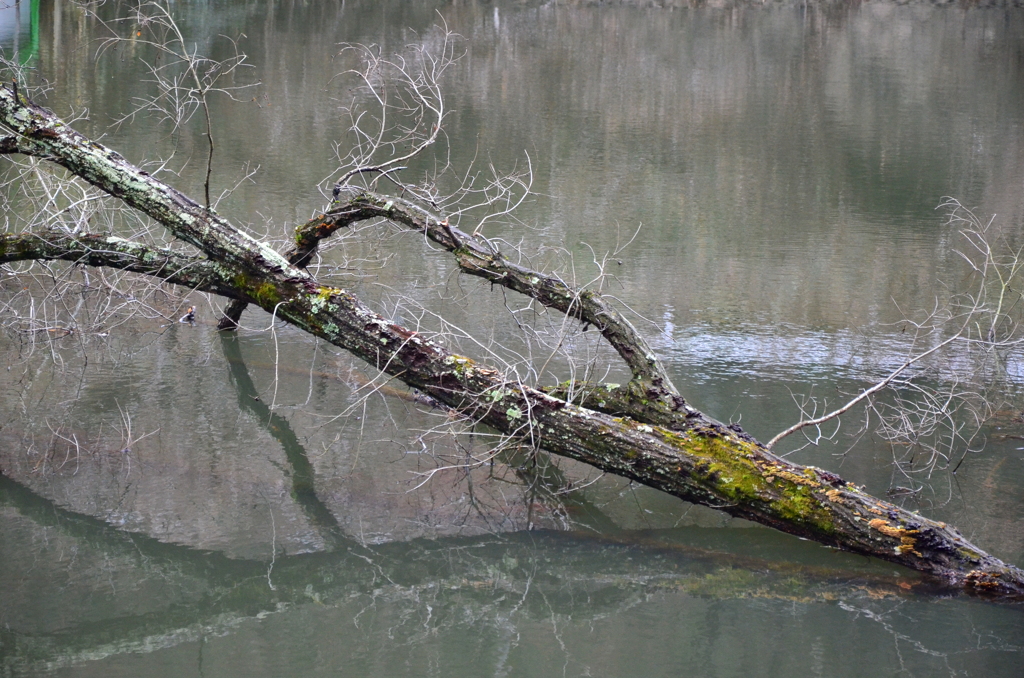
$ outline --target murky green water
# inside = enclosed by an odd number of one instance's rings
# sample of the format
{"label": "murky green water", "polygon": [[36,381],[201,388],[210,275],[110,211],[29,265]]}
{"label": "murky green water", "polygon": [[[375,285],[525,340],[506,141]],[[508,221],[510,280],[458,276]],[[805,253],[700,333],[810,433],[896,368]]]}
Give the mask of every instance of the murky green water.
{"label": "murky green water", "polygon": [[[237,338],[217,335],[212,302],[159,289],[138,298],[116,297],[131,321],[95,323],[79,308],[77,335],[52,340],[7,321],[0,347],[0,666],[4,675],[703,676],[1022,675],[1024,623],[1020,608],[937,596],[907,572],[760,529],[572,465],[508,454],[466,470],[467,460],[489,442],[484,431],[472,436],[343,355],[250,311]],[[682,3],[398,2],[260,2],[172,3],[187,39],[221,59],[235,37],[253,65],[236,83],[261,82],[237,103],[215,99],[215,195],[260,168],[217,207],[231,220],[278,239],[326,204],[347,88],[339,42],[377,44],[385,54],[439,44],[438,22],[445,21],[464,54],[444,76],[452,164],[533,165],[535,197],[510,221],[489,223],[486,235],[522,245],[538,267],[562,263],[581,282],[598,274],[594,261],[640,232],[611,262],[605,289],[633,310],[689,401],[766,439],[799,418],[791,393],[837,398],[898,366],[906,350],[901,313],[930,308],[963,282],[956,234],[935,208],[948,194],[988,215],[1011,246],[1024,234],[1024,10],[1009,6],[858,3],[686,6]],[[48,0],[0,8],[0,47],[24,59],[54,86],[46,103],[104,141],[135,162],[166,160],[176,186],[200,198],[205,140],[196,121],[177,132],[144,115],[110,128],[147,91],[144,48],[130,44],[98,54],[102,25],[69,0]],[[331,284],[353,288],[405,324],[436,328],[435,312],[480,341],[450,340],[470,356],[523,354],[528,344],[505,308],[523,304],[453,272],[450,260],[382,227],[355,234],[327,256],[349,264]],[[909,505],[955,524],[981,547],[1020,565],[1024,557],[1024,426],[1007,410],[956,474],[937,472]],[[880,494],[905,481],[891,471],[892,452],[872,437],[799,451],[794,458],[834,470]],[[612,367],[605,379],[624,378],[606,349],[580,344]],[[184,302],[199,306],[195,327],[174,322]],[[1019,360],[1011,352],[1003,366],[1008,381],[1020,383]],[[540,381],[569,377],[559,357]],[[75,309],[41,305],[59,323]],[[2,280],[6,302],[18,298],[10,275]],[[548,356],[528,354],[519,365],[538,367]],[[120,10],[110,2],[97,10],[108,19]]]}

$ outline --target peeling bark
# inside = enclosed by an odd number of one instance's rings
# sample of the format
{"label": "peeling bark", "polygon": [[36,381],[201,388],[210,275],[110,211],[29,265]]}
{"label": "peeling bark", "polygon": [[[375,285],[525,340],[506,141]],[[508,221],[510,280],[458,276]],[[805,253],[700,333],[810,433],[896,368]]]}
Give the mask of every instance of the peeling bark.
{"label": "peeling bark", "polygon": [[[535,446],[707,506],[837,548],[882,558],[940,578],[949,586],[992,596],[1024,597],[1024,572],[979,550],[954,529],[878,499],[828,471],[792,464],[774,455],[750,437],[722,425],[672,399],[674,390],[653,353],[636,348],[647,346],[631,326],[597,295],[575,292],[558,279],[525,268],[412,205],[381,196],[360,195],[299,229],[296,250],[286,258],[105,148],[79,135],[48,111],[17,99],[11,90],[0,87],[0,122],[15,133],[17,150],[55,162],[163,224],[173,235],[199,248],[208,259],[181,261],[180,274],[202,269],[210,275],[205,289],[258,306],[417,388],[434,399],[504,433],[519,437]],[[463,270],[537,298],[569,315],[601,328],[637,376],[628,388],[603,394],[586,388],[587,402],[627,416],[599,412],[525,386],[386,319],[344,290],[320,286],[301,267],[321,239],[360,215],[382,216],[420,231],[453,252]],[[23,258],[63,258],[113,266],[130,260],[142,267],[148,255],[143,246],[96,236],[60,241],[39,235],[16,236],[4,254],[6,262],[20,258],[16,245],[26,248]],[[175,257],[169,253],[152,274],[165,279]],[[650,397],[670,399],[650,408]]]}
{"label": "peeling bark", "polygon": [[5,137],[0,137],[0,154],[20,153],[16,137],[7,136]]}

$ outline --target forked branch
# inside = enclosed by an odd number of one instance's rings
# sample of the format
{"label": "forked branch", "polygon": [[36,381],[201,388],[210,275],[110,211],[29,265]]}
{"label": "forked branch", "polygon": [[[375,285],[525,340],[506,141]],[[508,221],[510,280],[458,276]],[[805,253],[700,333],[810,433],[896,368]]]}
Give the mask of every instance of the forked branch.
{"label": "forked branch", "polygon": [[[298,227],[295,234],[297,261],[307,262],[322,240],[357,221],[380,218],[422,234],[451,253],[462,271],[527,296],[546,306],[597,328],[627,364],[636,382],[657,392],[655,398],[663,394],[678,395],[663,365],[647,342],[625,318],[600,294],[573,286],[558,277],[535,270],[512,261],[488,241],[464,232],[444,219],[406,200],[365,191],[360,191],[344,202],[335,205],[326,213]],[[681,397],[672,404],[677,410],[685,407]]]}
{"label": "forked branch", "polygon": [[[74,131],[48,111],[20,102],[8,88],[0,88],[0,125],[19,136],[30,153],[57,163],[106,192],[163,224],[177,238],[194,245],[213,263],[215,283],[233,288],[235,298],[246,299],[305,332],[341,348],[477,422],[551,452],[701,504],[831,546],[879,557],[932,575],[959,589],[990,595],[1024,598],[1024,572],[976,548],[954,529],[871,496],[831,472],[786,462],[755,442],[694,412],[689,427],[681,431],[589,410],[522,384],[519,379],[478,363],[381,316],[348,291],[318,285],[312,277],[269,247],[132,165],[116,153]],[[365,197],[350,204],[419,230],[457,255],[464,270],[509,287],[543,297],[572,317],[589,318],[606,332],[613,314],[596,294],[577,293],[560,280],[522,267],[433,216],[390,199]]]}

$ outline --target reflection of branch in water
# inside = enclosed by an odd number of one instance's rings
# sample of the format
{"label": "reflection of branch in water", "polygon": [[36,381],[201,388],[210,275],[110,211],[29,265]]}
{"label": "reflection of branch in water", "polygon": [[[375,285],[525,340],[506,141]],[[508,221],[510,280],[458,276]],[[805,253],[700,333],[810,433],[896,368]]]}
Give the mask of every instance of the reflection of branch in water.
{"label": "reflection of branch in water", "polygon": [[[89,561],[86,553],[93,553],[105,567],[113,563],[120,576],[133,581],[113,596],[121,600],[110,604],[107,610],[138,609],[133,598],[145,582],[160,582],[159,611],[94,619],[93,611],[82,609],[78,620],[74,609],[64,609],[69,623],[54,633],[21,633],[9,623],[0,628],[0,675],[28,673],[76,664],[101,657],[132,652],[148,652],[195,640],[207,634],[223,634],[256,615],[308,599],[304,583],[316,580],[317,563],[305,559],[294,564],[284,586],[278,585],[278,569],[274,573],[276,592],[266,587],[266,562],[232,559],[219,553],[161,542],[149,536],[121,531],[96,518],[63,509],[0,473],[0,507],[11,507],[35,524],[51,541],[59,535],[73,540],[76,566]],[[340,553],[332,556],[331,565],[343,574],[343,583],[370,590],[379,579],[380,564],[368,561],[357,543],[338,538]],[[2,544],[2,549],[39,549],[35,534],[26,536],[30,545]],[[32,592],[35,600],[49,595],[64,597],[59,590]],[[68,575],[88,579],[88,570]]]}
{"label": "reflection of branch in water", "polygon": [[[621,532],[615,541],[602,536],[548,532],[389,543],[368,549],[341,537],[335,552],[277,557],[274,570],[274,592],[266,586],[266,563],[237,560],[124,532],[93,518],[66,511],[0,474],[0,506],[10,506],[35,523],[80,542],[80,549],[121,560],[122,574],[138,581],[164,581],[164,609],[94,620],[94,610],[66,610],[68,624],[55,633],[24,633],[8,627],[0,628],[0,674],[56,668],[116,654],[147,652],[230,632],[247,620],[304,603],[342,608],[357,596],[381,604],[420,609],[429,603],[435,627],[457,627],[468,613],[482,623],[500,626],[550,619],[553,613],[578,620],[596,619],[628,609],[655,593],[666,592],[713,598],[753,597],[811,602],[889,597],[906,598],[917,583],[894,577],[768,560],[666,541],[665,534],[647,533],[642,542]],[[118,596],[137,596],[130,585]]]}
{"label": "reflection of branch in water", "polygon": [[511,446],[497,457],[515,472],[516,476],[530,488],[531,492],[536,494],[536,499],[567,514],[574,526],[594,530],[603,534],[613,534],[619,531],[618,525],[603,511],[591,502],[579,488],[574,488],[572,482],[555,462],[550,455],[542,450],[527,450],[521,446]]}
{"label": "reflection of branch in water", "polygon": [[[229,364],[241,407],[256,416],[264,427],[281,443],[293,469],[294,494],[311,522],[326,532],[325,541],[340,528],[332,513],[318,498],[313,488],[314,472],[304,448],[298,441],[286,419],[273,412],[260,399],[246,367],[337,379],[336,373],[303,371],[288,367],[243,360],[236,335],[224,333],[221,337],[225,356]],[[586,485],[576,487],[544,450],[525,452],[519,444],[511,444],[498,451],[493,460],[504,463],[528,489],[527,495],[534,495],[533,501],[542,503],[553,512],[565,515],[573,528],[592,529],[608,535],[620,529],[600,508],[590,501],[582,490]],[[444,408],[440,404],[418,392],[394,388],[385,384],[373,384],[374,391],[412,403],[433,408]],[[350,370],[347,379],[361,388],[372,384],[372,380]],[[298,487],[301,481],[305,494],[300,494]],[[487,516],[481,508],[480,515],[487,521]],[[471,464],[466,467],[468,477]]]}
{"label": "reflection of branch in water", "polygon": [[317,527],[321,537],[329,548],[336,547],[341,531],[335,516],[316,494],[315,485],[315,472],[306,452],[286,419],[270,409],[259,397],[242,357],[238,337],[233,333],[220,333],[221,343],[237,395],[240,408],[252,414],[276,441],[280,443],[291,468],[292,496],[312,524]]}
{"label": "reflection of branch in water", "polygon": [[930,656],[942,661],[943,667],[948,674],[952,676],[959,674],[950,663],[950,652],[931,649],[921,641],[913,638],[901,632],[895,627],[890,618],[896,610],[892,609],[884,612],[877,612],[871,609],[856,607],[844,601],[839,601],[840,608],[849,612],[854,613],[855,617],[862,617],[880,625],[884,631],[892,637],[894,650],[899,663],[898,673],[910,675],[904,659],[902,648],[905,646],[914,652]]}
{"label": "reflection of branch in water", "polygon": [[84,547],[127,560],[131,566],[145,572],[171,571],[180,576],[200,579],[212,586],[233,582],[263,573],[264,565],[256,561],[231,559],[218,552],[165,543],[147,535],[122,531],[95,517],[62,508],[48,499],[40,496],[17,481],[9,478],[0,469],[0,506],[13,507],[17,512],[43,529],[50,528],[78,542]]}
{"label": "reflection of branch in water", "polygon": [[[316,494],[314,484],[315,474],[304,448],[295,435],[286,419],[273,411],[261,400],[249,374],[248,365],[267,370],[274,366],[243,360],[237,335],[225,333],[220,336],[225,357],[229,364],[240,407],[254,415],[281,445],[292,468],[293,495],[311,523],[318,527],[325,542],[331,547],[330,540],[341,530],[334,516]],[[498,452],[495,459],[507,465],[534,497],[531,501],[542,503],[553,512],[565,514],[573,526],[609,533],[619,530],[618,526],[576,488],[546,452],[538,451],[528,455],[517,445],[509,445]],[[374,390],[388,396],[429,407],[443,407],[422,394],[377,383]],[[363,388],[372,382],[355,372],[350,372],[349,379]],[[274,370],[300,373],[293,368],[282,366]],[[319,376],[334,379],[334,374],[318,372]],[[487,521],[486,511],[480,507],[480,515]]]}

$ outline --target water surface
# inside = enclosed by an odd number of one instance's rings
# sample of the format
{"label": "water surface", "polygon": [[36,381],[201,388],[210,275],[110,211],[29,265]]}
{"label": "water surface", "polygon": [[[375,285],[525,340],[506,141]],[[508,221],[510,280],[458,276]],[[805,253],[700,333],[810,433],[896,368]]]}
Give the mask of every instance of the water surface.
{"label": "water surface", "polygon": [[[472,462],[492,441],[485,430],[471,434],[347,356],[250,310],[236,338],[214,332],[220,302],[160,289],[124,301],[124,321],[79,313],[76,336],[52,338],[6,320],[0,376],[0,661],[9,675],[779,675],[1020,676],[1024,630],[1020,608],[940,595],[909,572],[774,533],[568,463],[506,450],[491,463]],[[964,245],[937,207],[949,195],[989,216],[1010,247],[1024,234],[1024,12],[1014,7],[910,3],[755,4],[468,2],[260,2],[171,4],[186,37],[219,59],[236,37],[253,67],[235,80],[259,84],[238,103],[215,98],[215,196],[259,168],[217,206],[222,215],[278,241],[328,202],[336,142],[346,143],[343,43],[377,44],[383,54],[440,46],[442,21],[455,33],[460,57],[443,76],[447,105],[444,149],[455,166],[533,167],[535,196],[510,219],[488,223],[485,235],[521,246],[534,263],[589,282],[608,253],[604,289],[630,309],[692,404],[765,440],[796,420],[801,393],[834,402],[900,365],[908,351],[905,317],[932,308],[968,283],[956,251]],[[129,43],[100,53],[97,40],[107,34],[97,18],[69,0],[49,0],[0,8],[0,46],[53,84],[45,103],[77,123],[136,163],[166,161],[167,181],[200,199],[205,138],[197,118],[179,131],[144,114],[112,128],[148,92],[145,48]],[[440,328],[436,313],[476,340],[448,338],[454,348],[484,360],[511,359],[524,377],[546,385],[572,375],[564,355],[549,361],[507,311],[549,330],[562,319],[523,311],[527,303],[457,274],[446,256],[381,226],[357,232],[326,256],[345,265],[329,282],[354,289],[387,315],[428,332]],[[984,549],[1024,564],[1024,430],[1016,410],[999,415],[956,475],[917,476],[907,505],[953,523]],[[835,445],[799,450],[792,458],[835,471],[879,494],[909,483],[889,463],[900,453],[873,437],[840,435]],[[623,381],[626,375],[606,347],[581,339],[570,350],[601,379]],[[999,368],[1008,384],[1020,384],[1020,362],[1011,351]],[[14,277],[4,275],[4,303],[27,304]],[[199,308],[196,326],[174,322],[190,302]],[[71,310],[51,305],[54,322],[68,322]],[[124,8],[111,2],[97,11],[108,20]],[[424,158],[408,174],[435,166]]]}

